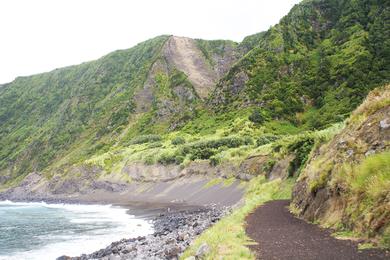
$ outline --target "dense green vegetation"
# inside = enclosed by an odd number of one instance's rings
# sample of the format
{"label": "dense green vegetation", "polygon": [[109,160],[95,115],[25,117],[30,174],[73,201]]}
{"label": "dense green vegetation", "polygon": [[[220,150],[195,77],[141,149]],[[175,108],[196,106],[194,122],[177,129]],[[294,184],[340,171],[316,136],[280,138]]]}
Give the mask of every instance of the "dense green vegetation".
{"label": "dense green vegetation", "polygon": [[[188,78],[182,71],[166,64],[162,49],[169,36],[161,36],[141,43],[131,49],[116,51],[98,60],[28,77],[22,77],[0,88],[0,174],[11,181],[18,176],[23,176],[32,171],[43,171],[52,175],[57,169],[87,162],[98,162],[108,171],[113,171],[126,161],[138,161],[150,164],[156,163],[185,165],[194,160],[209,160],[211,165],[218,165],[225,161],[237,162],[265,147],[273,147],[275,154],[279,152],[276,144],[285,142],[291,136],[299,136],[302,131],[325,128],[344,119],[370,89],[389,80],[389,34],[389,1],[371,0],[356,1],[350,0],[309,0],[297,5],[276,25],[266,31],[246,37],[239,45],[231,41],[217,40],[213,41],[195,40],[197,46],[212,68],[216,66],[217,58],[238,60],[217,85],[215,90],[206,102],[200,99]],[[307,160],[307,154],[315,143],[310,138],[296,147],[291,147],[289,151],[298,155],[291,166],[291,173],[298,171]],[[142,94],[151,99],[151,109],[139,112],[137,108],[137,102],[145,102],[138,93],[147,84],[151,85],[151,92]],[[158,61],[161,66],[152,69]],[[120,154],[120,159],[115,157],[116,152]]]}
{"label": "dense green vegetation", "polygon": [[[333,0],[327,1],[316,0],[312,1],[304,1],[292,9],[289,14],[282,19],[279,24],[262,34],[251,36],[242,43],[251,45],[255,47],[237,63],[219,85],[210,99],[210,105],[219,104],[219,110],[233,109],[249,102],[254,105],[260,107],[263,113],[273,118],[285,118],[296,124],[300,124],[312,129],[320,128],[344,119],[362,100],[370,90],[389,81],[390,77],[390,24],[386,21],[390,20],[390,11],[389,2],[384,0],[364,0],[360,1],[344,0]],[[248,78],[244,86],[237,86],[236,82],[244,73]]]}
{"label": "dense green vegetation", "polygon": [[[389,151],[369,156],[358,163],[349,162],[335,168],[332,152],[327,159],[318,150],[347,125],[363,122],[375,111],[390,105],[389,95],[378,99],[383,93],[379,90],[346,121],[344,121],[372,88],[390,82],[390,2],[383,0],[305,0],[293,8],[279,23],[266,31],[246,37],[240,44],[223,40],[208,41],[196,39],[196,46],[212,69],[223,75],[210,96],[205,101],[200,97],[186,74],[168,61],[163,48],[170,36],[156,37],[127,50],[116,51],[97,60],[28,77],[22,77],[0,87],[0,190],[15,185],[32,171],[42,172],[49,179],[56,175],[66,178],[72,165],[100,168],[99,175],[111,180],[133,181],[122,169],[132,164],[159,165],[182,169],[196,164],[210,166],[210,170],[226,168],[244,170],[251,174],[244,205],[200,236],[184,255],[193,255],[198,245],[205,241],[211,246],[210,259],[228,255],[233,259],[254,257],[245,246],[249,241],[244,231],[243,222],[246,215],[257,206],[269,200],[290,197],[295,180],[307,178],[307,194],[314,194],[328,186],[344,194],[349,203],[345,223],[333,216],[327,225],[350,234],[355,222],[362,225],[355,235],[372,232],[371,223],[376,217],[390,218],[383,204],[388,203],[389,179]],[[206,186],[231,185],[240,172],[231,172],[213,179]],[[390,229],[388,225],[380,233],[381,245],[390,245]],[[280,169],[285,179],[267,182],[265,177],[275,173],[278,178]],[[237,61],[231,67],[217,66],[221,60]],[[261,167],[242,165],[254,158]],[[144,102],[151,106],[144,110],[139,108]],[[329,184],[331,171],[336,175]]]}
{"label": "dense green vegetation", "polygon": [[[371,91],[363,103],[355,110],[347,121],[345,128],[330,142],[326,142],[322,145],[314,144],[309,161],[301,171],[295,188],[292,206],[295,212],[309,220],[334,229],[349,236],[360,237],[370,240],[370,246],[390,247],[390,231],[389,212],[388,208],[390,187],[390,158],[388,136],[386,127],[379,127],[380,123],[385,121],[389,112],[390,98],[390,86],[386,85]],[[307,152],[305,152],[302,158],[306,158]]]}
{"label": "dense green vegetation", "polygon": [[168,36],[161,36],[145,42],[136,46],[132,49],[114,52],[98,60],[45,73],[28,77],[18,78],[13,82],[2,87],[0,91],[0,119],[1,123],[0,132],[0,169],[9,168],[13,171],[12,175],[26,174],[31,171],[44,169],[52,160],[64,154],[65,150],[77,148],[71,145],[79,142],[78,146],[84,144],[85,154],[91,154],[103,148],[106,142],[98,142],[105,136],[115,136],[119,129],[127,124],[134,110],[134,104],[132,98],[134,90],[145,80],[148,70]]}

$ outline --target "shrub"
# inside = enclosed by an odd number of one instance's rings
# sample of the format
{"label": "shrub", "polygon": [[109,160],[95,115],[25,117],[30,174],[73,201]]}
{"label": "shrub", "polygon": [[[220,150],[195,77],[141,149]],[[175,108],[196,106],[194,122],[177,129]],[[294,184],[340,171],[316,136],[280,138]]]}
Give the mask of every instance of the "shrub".
{"label": "shrub", "polygon": [[276,163],[276,161],[271,159],[272,160],[268,160],[262,167],[262,170],[267,173],[271,172],[271,171]]}
{"label": "shrub", "polygon": [[156,148],[161,147],[164,145],[160,142],[156,142],[148,144],[148,148]]}
{"label": "shrub", "polygon": [[161,136],[157,135],[142,135],[140,136],[134,137],[130,142],[130,144],[141,144],[145,143],[161,141]]}
{"label": "shrub", "polygon": [[244,144],[247,145],[253,145],[253,143],[254,143],[252,138],[249,136],[245,136],[243,139]]}
{"label": "shrub", "polygon": [[206,149],[200,149],[194,150],[190,158],[191,160],[202,159],[208,159],[216,153],[217,152],[213,149],[209,148],[204,148]]}
{"label": "shrub", "polygon": [[265,122],[265,118],[259,109],[257,109],[252,112],[252,114],[247,118],[252,122],[257,124],[261,124]]}
{"label": "shrub", "polygon": [[385,195],[389,191],[390,187],[390,152],[382,152],[384,153],[375,154],[368,157],[364,159],[362,163],[353,169],[354,175],[351,179],[350,182],[352,189],[357,192],[363,192],[372,197],[372,198],[379,197],[384,194]]}
{"label": "shrub", "polygon": [[252,140],[251,138],[225,137],[220,139],[205,141],[201,141],[196,143],[189,146],[190,149],[207,149],[205,148],[217,149],[220,147],[225,146],[229,148],[234,148],[238,147],[242,145],[248,145],[254,142]]}
{"label": "shrub", "polygon": [[155,156],[151,155],[149,155],[145,158],[144,163],[147,165],[153,165],[155,162]]}
{"label": "shrub", "polygon": [[162,153],[158,159],[158,163],[165,165],[171,164],[175,163],[175,156],[176,158],[175,154],[171,153],[163,153],[163,155]]}
{"label": "shrub", "polygon": [[175,158],[175,164],[179,165],[180,164],[185,160],[185,157],[180,155],[177,155]]}
{"label": "shrub", "polygon": [[277,136],[270,134],[266,134],[261,136],[256,140],[256,145],[259,146],[261,146],[272,142],[277,140],[278,138]]}
{"label": "shrub", "polygon": [[175,164],[181,164],[184,160],[185,157],[180,155],[178,155],[175,153],[165,153],[161,155],[158,160],[159,163],[164,165]]}
{"label": "shrub", "polygon": [[293,143],[288,146],[288,151],[290,152],[294,152],[295,154],[295,158],[291,161],[289,165],[288,172],[290,177],[294,175],[295,172],[299,173],[301,169],[305,164],[312,149],[314,145],[314,139],[311,137],[306,137]]}
{"label": "shrub", "polygon": [[215,154],[220,151],[224,150],[223,147],[230,148],[234,148],[238,147],[242,145],[248,145],[254,142],[250,137],[243,138],[233,137],[227,137],[225,138],[217,139],[215,140],[201,141],[191,144],[184,146],[180,149],[178,153],[183,156],[190,155],[190,160],[201,159],[208,159]]}
{"label": "shrub", "polygon": [[216,156],[211,156],[209,160],[210,160],[210,165],[215,166],[219,165],[221,162],[221,158]]}
{"label": "shrub", "polygon": [[104,168],[106,172],[110,172],[115,165],[120,162],[123,158],[123,156],[121,155],[116,155],[110,154],[109,157],[104,159]]}
{"label": "shrub", "polygon": [[177,137],[176,137],[171,141],[172,145],[177,145],[184,144],[186,142],[185,138],[179,136]]}

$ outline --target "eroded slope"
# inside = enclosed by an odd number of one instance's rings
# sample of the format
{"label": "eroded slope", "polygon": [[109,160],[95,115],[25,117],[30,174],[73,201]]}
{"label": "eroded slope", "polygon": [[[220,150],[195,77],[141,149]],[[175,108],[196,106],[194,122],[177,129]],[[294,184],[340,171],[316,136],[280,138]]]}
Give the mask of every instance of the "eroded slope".
{"label": "eroded slope", "polygon": [[334,227],[339,230],[350,230],[370,238],[377,238],[381,241],[374,241],[388,247],[390,246],[390,119],[390,85],[386,87],[372,91],[364,102],[352,115],[345,129],[330,142],[317,149],[301,174],[294,189],[292,206],[297,211],[298,215],[310,221],[317,221],[326,226]]}

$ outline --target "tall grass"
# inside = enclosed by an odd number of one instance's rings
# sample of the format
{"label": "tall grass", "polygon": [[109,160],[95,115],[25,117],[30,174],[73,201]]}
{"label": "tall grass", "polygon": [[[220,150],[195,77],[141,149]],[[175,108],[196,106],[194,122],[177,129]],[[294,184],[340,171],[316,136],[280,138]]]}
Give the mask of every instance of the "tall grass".
{"label": "tall grass", "polygon": [[351,168],[351,170],[347,176],[347,180],[351,187],[352,191],[366,194],[366,196],[369,196],[373,199],[380,197],[389,193],[390,189],[390,151],[368,156],[360,165]]}

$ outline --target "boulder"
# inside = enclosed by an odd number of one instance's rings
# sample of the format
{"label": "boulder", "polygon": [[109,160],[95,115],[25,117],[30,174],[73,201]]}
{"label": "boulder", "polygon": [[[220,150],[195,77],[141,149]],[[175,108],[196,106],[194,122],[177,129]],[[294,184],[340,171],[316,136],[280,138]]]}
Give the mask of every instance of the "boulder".
{"label": "boulder", "polygon": [[201,258],[208,254],[210,252],[210,248],[207,243],[203,243],[203,245],[202,243],[198,249],[197,249],[196,253],[196,257]]}

